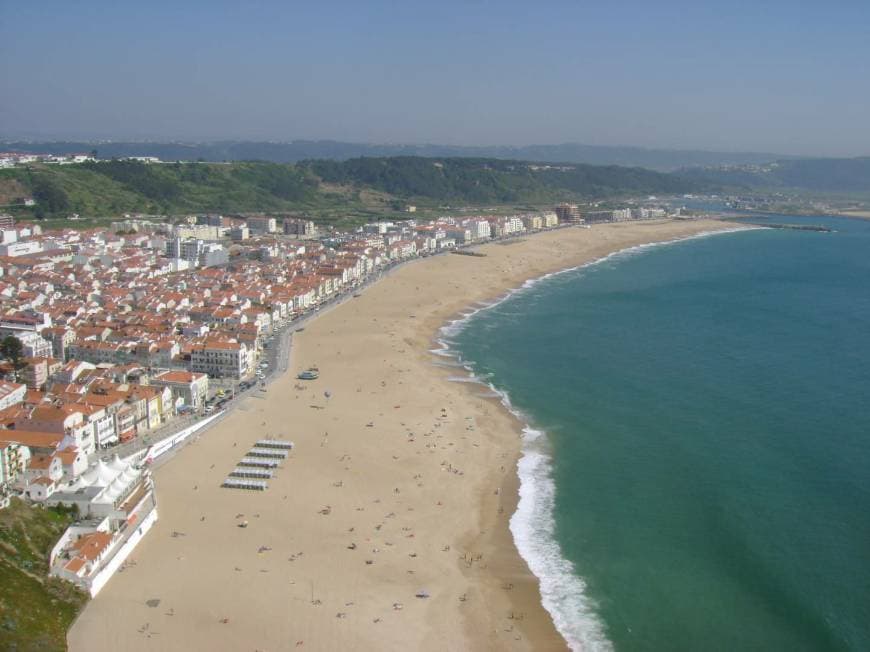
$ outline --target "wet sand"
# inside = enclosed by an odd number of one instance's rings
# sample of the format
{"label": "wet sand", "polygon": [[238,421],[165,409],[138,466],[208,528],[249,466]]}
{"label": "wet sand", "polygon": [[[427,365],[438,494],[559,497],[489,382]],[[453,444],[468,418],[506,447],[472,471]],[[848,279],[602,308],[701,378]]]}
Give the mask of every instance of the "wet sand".
{"label": "wet sand", "polygon": [[[295,335],[290,372],[257,396],[247,397],[231,415],[154,471],[160,519],[132,556],[133,563],[115,576],[83,612],[68,634],[71,651],[131,650],[547,650],[567,647],[539,602],[538,583],[516,551],[507,525],[517,502],[516,464],[521,448],[521,424],[478,384],[449,382],[452,371],[429,352],[440,327],[470,304],[494,299],[530,278],[586,262],[626,247],[735,226],[727,223],[703,221],[627,223],[561,230],[479,248],[487,257],[439,256],[408,264],[352,300],[326,313]],[[262,493],[219,488],[222,481],[258,438],[290,438],[297,446]],[[311,382],[296,381],[294,374],[316,364],[321,378]]]}

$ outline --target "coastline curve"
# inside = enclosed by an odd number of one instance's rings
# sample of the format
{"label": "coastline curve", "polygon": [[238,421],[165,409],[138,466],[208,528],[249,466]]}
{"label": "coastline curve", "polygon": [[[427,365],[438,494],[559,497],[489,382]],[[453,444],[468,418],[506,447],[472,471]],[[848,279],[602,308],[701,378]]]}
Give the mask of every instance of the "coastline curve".
{"label": "coastline curve", "polygon": [[447,379],[452,382],[479,384],[487,389],[522,425],[522,446],[517,468],[519,501],[508,523],[515,547],[539,583],[541,603],[550,615],[557,630],[571,650],[578,651],[608,652],[614,648],[606,633],[606,625],[598,616],[596,603],[586,592],[586,583],[572,562],[565,558],[556,537],[556,525],[554,513],[557,489],[552,476],[552,454],[546,432],[533,426],[530,418],[514,406],[507,391],[476,375],[474,363],[464,360],[452,346],[455,337],[472,323],[476,316],[497,306],[545,281],[561,275],[642,253],[655,248],[712,236],[764,229],[757,226],[707,231],[672,239],[630,246],[579,265],[572,266],[529,279],[490,302],[479,302],[446,323],[438,330],[437,347],[429,350],[433,355],[452,359],[468,373],[465,377],[454,375]]}

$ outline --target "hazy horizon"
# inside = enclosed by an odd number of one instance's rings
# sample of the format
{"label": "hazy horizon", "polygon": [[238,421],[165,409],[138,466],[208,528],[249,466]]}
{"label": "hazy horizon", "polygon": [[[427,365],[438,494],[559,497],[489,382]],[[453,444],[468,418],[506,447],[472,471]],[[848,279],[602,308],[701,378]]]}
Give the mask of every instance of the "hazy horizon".
{"label": "hazy horizon", "polygon": [[[174,144],[195,146],[223,143],[252,143],[289,144],[307,142],[315,143],[319,142],[378,147],[410,147],[503,148],[555,147],[570,146],[671,151],[686,151],[779,155],[786,157],[812,157],[807,154],[788,154],[781,152],[750,151],[743,149],[726,149],[661,147],[619,143],[594,145],[587,143],[572,141],[543,143],[539,142],[518,144],[514,143],[496,143],[485,145],[475,143],[459,144],[436,142],[407,142],[401,141],[387,142],[352,140],[340,140],[329,138],[250,139],[229,137],[202,139],[148,137],[132,138],[118,138],[81,135],[82,136],[55,134],[14,134],[10,135],[0,132],[0,142],[22,142],[45,143],[78,142],[91,144],[110,143]],[[863,154],[857,154],[853,157],[863,157]]]}
{"label": "hazy horizon", "polygon": [[467,146],[518,146],[574,143],[587,145],[811,156],[857,156],[870,154],[870,130],[866,126],[870,96],[863,69],[870,57],[870,4],[841,1],[835,10],[769,2],[762,7],[735,9],[730,3],[620,3],[606,7],[561,3],[535,8],[525,4],[488,2],[390,5],[382,3],[295,7],[269,2],[243,7],[223,2],[121,6],[105,3],[21,5],[0,0],[0,135],[6,138],[177,142],[330,140],[350,143]]}

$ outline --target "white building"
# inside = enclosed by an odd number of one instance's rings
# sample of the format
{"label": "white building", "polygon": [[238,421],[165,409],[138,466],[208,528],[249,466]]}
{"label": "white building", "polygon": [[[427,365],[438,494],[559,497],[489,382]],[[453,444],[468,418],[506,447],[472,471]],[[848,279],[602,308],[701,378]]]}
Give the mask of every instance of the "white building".
{"label": "white building", "polygon": [[61,537],[50,554],[50,574],[74,583],[95,596],[132,551],[157,519],[157,510],[150,473],[145,469],[123,461],[116,456],[108,462],[99,460],[76,480],[61,488],[46,502],[50,504],[77,505],[81,514],[92,521],[70,526]]}
{"label": "white building", "polygon": [[194,266],[198,264],[199,258],[203,250],[204,244],[201,239],[176,237],[166,242],[166,254],[171,258],[186,260]]}
{"label": "white building", "polygon": [[23,402],[27,389],[26,385],[4,381],[0,381],[0,411],[11,406]]}
{"label": "white building", "polygon": [[52,357],[52,344],[37,333],[33,332],[22,331],[22,332],[13,333],[15,337],[21,341],[23,349],[24,356],[29,357]]}
{"label": "white building", "polygon": [[172,370],[161,373],[150,380],[151,385],[162,387],[167,387],[171,390],[173,398],[182,405],[188,406],[197,409],[203,406],[207,398],[209,385],[206,373],[200,373],[177,370]]}
{"label": "white building", "polygon": [[512,216],[505,219],[505,233],[508,234],[513,233],[517,233],[525,231],[525,227],[521,218],[517,216]]}
{"label": "white building", "polygon": [[14,257],[38,253],[43,250],[42,244],[37,241],[18,241],[4,244],[0,244],[0,255]]}
{"label": "white building", "polygon": [[191,371],[202,373],[214,378],[226,378],[239,379],[249,374],[254,360],[253,354],[244,343],[230,340],[209,340],[204,343],[194,347],[191,352]]}
{"label": "white building", "polygon": [[479,219],[475,220],[470,220],[465,223],[465,225],[471,232],[473,240],[487,239],[491,237],[491,227],[489,222],[484,219]]}
{"label": "white building", "polygon": [[23,472],[26,467],[29,456],[30,458],[29,449],[15,442],[0,441],[0,509],[7,507],[9,503],[10,491],[11,486]]}

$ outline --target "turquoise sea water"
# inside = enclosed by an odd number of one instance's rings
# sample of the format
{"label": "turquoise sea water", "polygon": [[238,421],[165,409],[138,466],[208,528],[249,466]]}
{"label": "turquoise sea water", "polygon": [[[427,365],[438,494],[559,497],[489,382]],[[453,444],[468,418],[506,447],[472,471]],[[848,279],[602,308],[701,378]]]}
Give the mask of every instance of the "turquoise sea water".
{"label": "turquoise sea water", "polygon": [[537,282],[448,331],[447,341],[479,377],[505,393],[531,425],[521,467],[522,499],[511,525],[519,547],[542,582],[545,603],[558,626],[575,647],[626,650],[870,650],[870,222],[817,218],[771,217],[772,222],[827,224],[835,233],[759,230],[702,238],[630,252]]}

